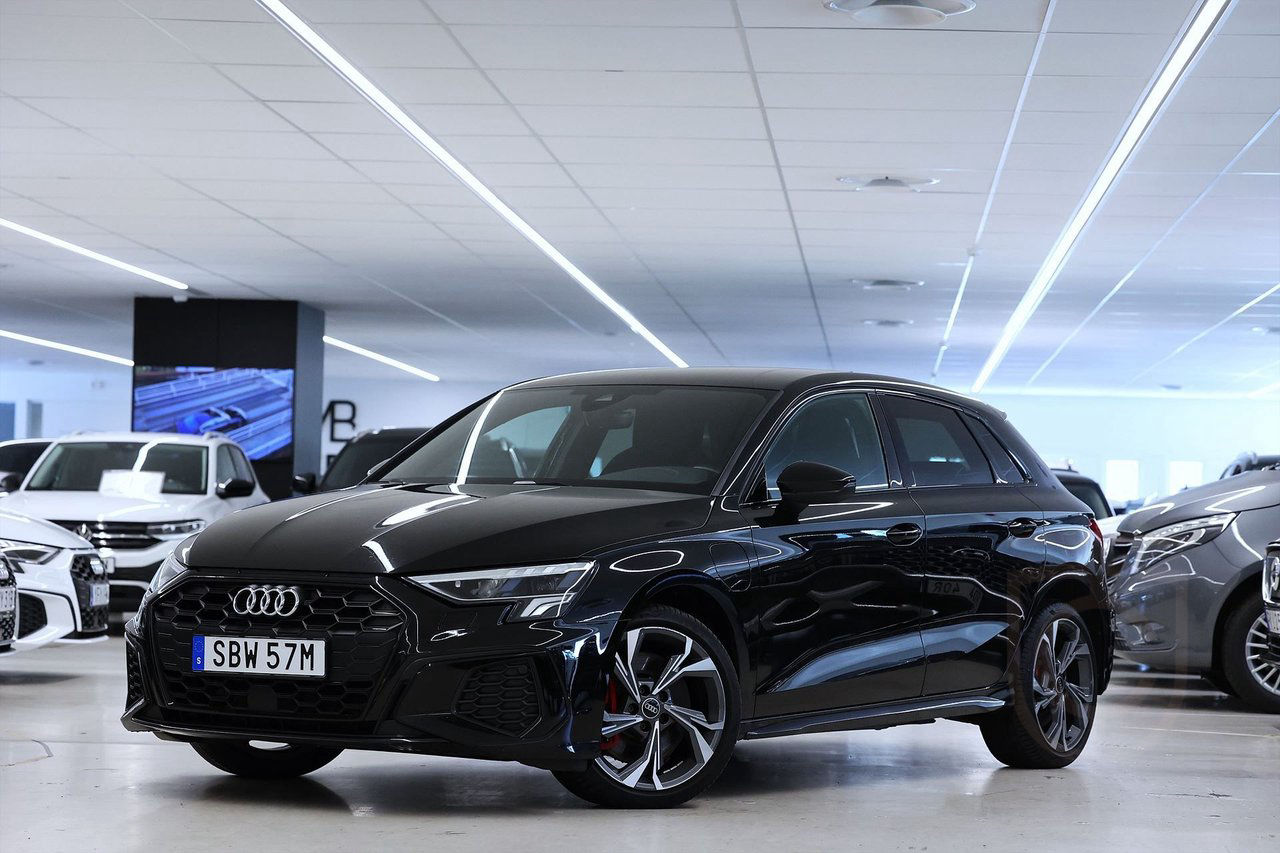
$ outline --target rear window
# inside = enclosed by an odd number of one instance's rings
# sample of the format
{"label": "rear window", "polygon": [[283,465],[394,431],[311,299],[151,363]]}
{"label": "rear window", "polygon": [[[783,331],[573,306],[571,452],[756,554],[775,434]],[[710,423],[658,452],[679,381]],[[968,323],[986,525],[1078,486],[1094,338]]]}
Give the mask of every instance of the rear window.
{"label": "rear window", "polygon": [[1085,503],[1096,518],[1107,518],[1113,514],[1107,501],[1099,486],[1091,482],[1074,481],[1062,483],[1066,489],[1073,495]]}
{"label": "rear window", "polygon": [[914,486],[969,485],[992,484],[994,479],[986,458],[956,411],[950,408],[914,399],[886,396],[884,400],[887,416],[897,434],[903,455],[904,472]]}

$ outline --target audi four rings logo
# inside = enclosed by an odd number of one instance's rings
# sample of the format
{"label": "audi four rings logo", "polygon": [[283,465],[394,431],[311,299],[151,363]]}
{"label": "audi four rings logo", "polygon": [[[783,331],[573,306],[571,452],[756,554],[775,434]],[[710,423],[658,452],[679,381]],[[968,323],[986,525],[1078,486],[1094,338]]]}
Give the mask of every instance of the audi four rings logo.
{"label": "audi four rings logo", "polygon": [[232,597],[232,608],[237,614],[244,615],[270,616],[287,617],[296,612],[301,603],[301,592],[298,587],[268,586],[251,585],[238,590]]}

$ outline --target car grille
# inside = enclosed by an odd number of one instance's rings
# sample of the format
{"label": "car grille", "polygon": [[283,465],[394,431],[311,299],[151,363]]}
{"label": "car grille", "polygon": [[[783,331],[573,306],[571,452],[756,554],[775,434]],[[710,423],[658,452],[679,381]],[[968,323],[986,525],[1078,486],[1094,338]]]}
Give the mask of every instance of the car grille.
{"label": "car grille", "polygon": [[139,654],[131,644],[126,642],[126,673],[127,681],[126,710],[135,707],[144,697],[142,668]]}
{"label": "car grille", "polygon": [[82,632],[92,632],[104,630],[108,627],[109,605],[90,606],[92,584],[97,583],[106,583],[107,579],[105,574],[95,576],[91,567],[91,557],[85,553],[74,557],[70,572],[75,587],[80,614]]}
{"label": "car grille", "polygon": [[[16,631],[16,615],[14,609],[0,613],[0,643],[7,643],[14,639]],[[0,584],[0,591],[11,589],[16,590],[16,581],[11,574],[6,573],[8,579]],[[4,560],[0,558],[0,569],[8,565]],[[16,591],[15,600],[16,605]]]}
{"label": "car grille", "polygon": [[455,714],[485,728],[515,737],[523,736],[540,720],[541,710],[536,669],[528,659],[509,661],[498,661],[473,667],[464,680],[454,706]]}
{"label": "car grille", "polygon": [[[191,711],[254,717],[251,725],[262,730],[273,727],[263,721],[276,718],[282,731],[300,720],[331,722],[361,720],[391,664],[403,633],[403,614],[373,586],[299,582],[304,600],[296,612],[287,617],[237,615],[231,607],[233,593],[247,584],[245,580],[191,579],[163,595],[152,609],[152,640],[166,703],[173,718],[191,722]],[[197,635],[321,639],[326,642],[327,677],[312,679],[192,672],[192,637]]]}
{"label": "car grille", "polygon": [[54,523],[86,539],[96,548],[110,548],[118,550],[136,550],[150,547],[162,541],[147,533],[148,523],[141,522],[54,520]]}
{"label": "car grille", "polygon": [[47,623],[47,615],[43,601],[35,596],[19,593],[18,638],[25,637],[45,627]]}

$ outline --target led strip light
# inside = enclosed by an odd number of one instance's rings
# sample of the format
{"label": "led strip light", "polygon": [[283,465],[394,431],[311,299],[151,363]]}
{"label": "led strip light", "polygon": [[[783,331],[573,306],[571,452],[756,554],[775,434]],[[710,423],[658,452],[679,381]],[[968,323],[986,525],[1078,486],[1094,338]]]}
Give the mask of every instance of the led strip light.
{"label": "led strip light", "polygon": [[1103,202],[1132,155],[1160,115],[1174,89],[1203,48],[1235,0],[1204,0],[1143,99],[1114,149],[1065,228],[1060,235],[1011,316],[973,384],[970,392],[978,394],[987,383],[1060,274],[1084,229]]}
{"label": "led strip light", "polygon": [[349,61],[280,0],[256,0],[262,7],[297,37],[314,53],[500,216],[590,294],[677,367],[688,367],[687,363],[654,334],[628,310],[574,264],[502,200]]}
{"label": "led strip light", "polygon": [[189,286],[182,282],[141,268],[20,224],[0,217],[0,226],[55,246],[172,288],[182,291],[188,290]]}
{"label": "led strip light", "polygon": [[424,379],[435,382],[440,381],[440,377],[435,374],[381,354],[324,334],[323,339],[324,343],[406,372]]}
{"label": "led strip light", "polygon": [[53,349],[93,358],[125,366],[133,366],[135,362],[126,358],[105,353],[98,351],[0,329],[0,338],[5,338],[20,342]]}

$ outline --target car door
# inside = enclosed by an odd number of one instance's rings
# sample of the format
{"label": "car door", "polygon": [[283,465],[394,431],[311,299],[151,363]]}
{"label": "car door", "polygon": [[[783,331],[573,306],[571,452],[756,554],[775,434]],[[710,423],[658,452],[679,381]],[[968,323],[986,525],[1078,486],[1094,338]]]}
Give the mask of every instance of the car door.
{"label": "car door", "polygon": [[[758,562],[751,592],[755,625],[749,640],[757,678],[756,717],[821,711],[919,696],[924,673],[919,625],[921,618],[919,579],[923,556],[923,517],[904,488],[892,483],[879,427],[866,392],[827,392],[804,401],[778,428],[749,478],[743,508],[748,519]],[[790,462],[817,462],[839,468],[857,478],[854,493],[836,503],[812,505],[790,518],[777,514],[777,476]]]}
{"label": "car door", "polygon": [[[978,419],[953,406],[904,394],[886,393],[879,396],[904,480],[925,518],[925,567],[922,578],[922,602],[928,614],[921,631],[927,663],[923,691],[927,695],[982,689],[999,681],[1008,667],[1020,629],[1025,589],[1034,589],[1041,576],[1045,547],[1037,535],[1043,523],[1043,512],[1022,492],[1023,474]],[[974,432],[999,455],[993,466]]]}

